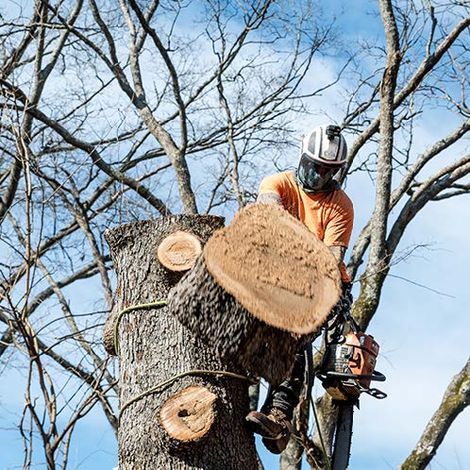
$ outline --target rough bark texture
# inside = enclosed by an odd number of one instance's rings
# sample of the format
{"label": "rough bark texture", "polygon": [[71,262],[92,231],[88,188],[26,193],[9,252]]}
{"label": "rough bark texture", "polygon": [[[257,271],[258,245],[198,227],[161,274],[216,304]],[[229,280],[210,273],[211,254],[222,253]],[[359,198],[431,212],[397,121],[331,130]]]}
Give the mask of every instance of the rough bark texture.
{"label": "rough bark texture", "polygon": [[[277,384],[288,375],[292,367],[295,353],[303,340],[302,337],[270,326],[251,315],[235,298],[220,287],[213,279],[206,269],[202,256],[193,268],[170,294],[170,309],[182,323],[190,329],[196,337],[208,344],[223,358],[232,359],[255,376],[261,376],[273,384]],[[217,314],[219,310],[226,317],[223,322]],[[222,304],[224,308],[220,310]]]}
{"label": "rough bark texture", "polygon": [[208,243],[193,269],[185,277],[169,294],[170,310],[199,338],[209,344],[225,359],[236,361],[253,375],[262,377],[275,385],[281,382],[290,372],[296,351],[320,328],[339,296],[339,274],[333,254],[301,224],[282,209],[264,205],[256,205],[244,209],[238,213],[230,226],[217,232]]}
{"label": "rough bark texture", "polygon": [[436,411],[426,427],[418,443],[404,463],[399,468],[399,470],[424,470],[432,460],[450,427],[459,414],[470,405],[470,356],[463,369],[453,378],[446,391],[439,407]]}
{"label": "rough bark texture", "polygon": [[294,431],[291,435],[289,442],[286,448],[282,453],[280,457],[280,463],[279,470],[302,470],[302,459],[304,451],[304,446],[307,446],[309,417],[309,399],[305,393],[307,386],[305,382],[304,387],[299,403],[294,412],[294,417],[292,422]]}
{"label": "rough bark texture", "polygon": [[337,421],[338,410],[336,406],[334,406],[331,396],[326,393],[316,401],[316,411],[321,427],[321,437],[318,429],[316,427],[313,438],[313,442],[316,448],[322,449],[321,439],[322,439],[329,457],[331,453],[334,437],[335,425]]}
{"label": "rough bark texture", "polygon": [[[253,436],[244,427],[244,417],[248,410],[248,382],[239,379],[198,374],[180,378],[158,391],[142,398],[126,407],[120,418],[119,435],[119,470],[172,469],[176,470],[203,469],[258,469],[258,464]],[[214,351],[185,329],[170,312],[167,305],[162,308],[132,312],[124,316],[119,324],[120,366],[120,403],[121,409],[131,400],[160,383],[182,373],[195,369],[224,370],[242,374],[234,365],[224,363],[215,355]],[[172,216],[163,219],[139,222],[118,227],[106,233],[117,276],[117,311],[138,304],[148,303],[166,298],[170,290],[182,277],[165,269],[157,260],[156,250],[163,238],[178,230],[190,231],[205,243],[215,228],[223,226],[223,219],[205,216]],[[181,442],[168,436],[159,423],[159,416],[162,405],[173,395],[190,385],[201,385],[216,395],[214,424],[204,438],[196,442]]]}

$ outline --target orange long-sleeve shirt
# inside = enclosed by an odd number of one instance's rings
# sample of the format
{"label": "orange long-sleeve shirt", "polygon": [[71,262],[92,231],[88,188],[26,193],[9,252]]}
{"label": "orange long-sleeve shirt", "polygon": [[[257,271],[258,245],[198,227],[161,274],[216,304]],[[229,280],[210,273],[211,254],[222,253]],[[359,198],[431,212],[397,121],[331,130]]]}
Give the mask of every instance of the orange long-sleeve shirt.
{"label": "orange long-sleeve shirt", "polygon": [[[293,216],[305,224],[308,229],[314,233],[328,246],[342,246],[347,247],[349,243],[353,226],[354,213],[352,201],[341,188],[329,192],[307,193],[297,184],[294,173],[289,171],[265,177],[260,184],[259,194],[274,193],[280,196],[284,208]],[[346,282],[351,281],[342,262],[340,268],[342,280]]]}

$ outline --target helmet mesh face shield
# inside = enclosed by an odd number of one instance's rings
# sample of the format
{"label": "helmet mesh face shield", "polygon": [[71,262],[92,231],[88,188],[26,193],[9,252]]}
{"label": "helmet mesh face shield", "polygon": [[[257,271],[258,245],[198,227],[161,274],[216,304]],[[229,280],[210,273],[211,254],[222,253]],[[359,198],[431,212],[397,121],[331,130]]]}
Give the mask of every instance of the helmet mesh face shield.
{"label": "helmet mesh face shield", "polygon": [[305,190],[310,191],[318,191],[326,188],[333,179],[334,175],[338,172],[339,168],[337,167],[327,167],[316,162],[304,153],[301,157],[297,171],[297,178]]}

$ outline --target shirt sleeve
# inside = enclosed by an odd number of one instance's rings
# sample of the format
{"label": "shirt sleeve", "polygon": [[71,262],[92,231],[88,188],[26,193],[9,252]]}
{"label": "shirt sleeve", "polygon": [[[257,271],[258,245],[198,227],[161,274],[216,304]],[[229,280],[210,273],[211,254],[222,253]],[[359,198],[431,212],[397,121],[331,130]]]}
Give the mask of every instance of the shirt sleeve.
{"label": "shirt sleeve", "polygon": [[354,215],[354,211],[352,203],[347,197],[341,203],[335,204],[331,211],[331,217],[326,226],[323,241],[328,246],[341,246],[348,247],[351,236],[353,225]]}
{"label": "shirt sleeve", "polygon": [[285,195],[285,185],[283,180],[280,174],[275,174],[266,177],[262,180],[259,189],[259,194],[275,193],[279,195],[282,199]]}

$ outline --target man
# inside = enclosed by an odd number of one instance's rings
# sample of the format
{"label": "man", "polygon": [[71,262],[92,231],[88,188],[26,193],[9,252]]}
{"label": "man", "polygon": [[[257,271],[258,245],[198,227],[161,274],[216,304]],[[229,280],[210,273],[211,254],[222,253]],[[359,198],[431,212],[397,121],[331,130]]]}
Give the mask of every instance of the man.
{"label": "man", "polygon": [[[326,125],[315,128],[306,135],[302,142],[300,159],[296,172],[282,172],[265,178],[261,183],[257,203],[279,204],[292,215],[302,222],[328,246],[337,260],[343,283],[343,296],[332,311],[338,312],[349,308],[352,301],[350,293],[350,281],[343,260],[351,235],[354,215],[352,202],[334,178],[346,162],[347,148],[345,140],[338,126]],[[271,452],[279,454],[286,448],[289,439],[294,408],[298,403],[305,372],[305,353],[301,350],[296,356],[291,376],[276,388],[270,388],[265,402],[260,412],[251,411],[246,418],[249,426],[253,431],[263,436],[263,443]]]}

